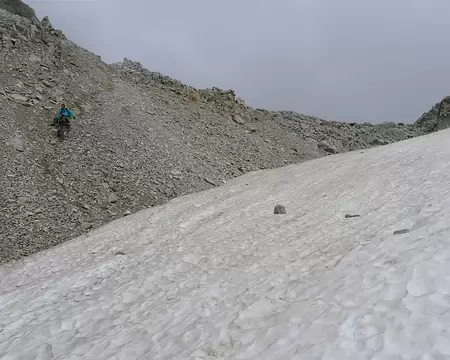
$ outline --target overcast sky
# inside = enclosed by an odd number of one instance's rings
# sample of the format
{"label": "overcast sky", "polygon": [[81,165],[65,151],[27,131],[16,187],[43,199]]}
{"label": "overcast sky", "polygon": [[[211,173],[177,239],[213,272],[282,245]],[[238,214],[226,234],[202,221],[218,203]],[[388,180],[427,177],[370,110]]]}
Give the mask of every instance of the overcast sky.
{"label": "overcast sky", "polygon": [[450,0],[190,0],[26,0],[36,11],[39,18],[48,15],[54,26],[63,30],[69,39],[99,55],[108,63],[122,61],[124,57],[140,62],[150,70],[163,73],[190,85],[203,88],[215,86],[226,89],[231,88],[251,106],[279,110],[291,110],[332,120],[364,122],[402,121],[412,122],[450,92],[450,47],[448,43]]}

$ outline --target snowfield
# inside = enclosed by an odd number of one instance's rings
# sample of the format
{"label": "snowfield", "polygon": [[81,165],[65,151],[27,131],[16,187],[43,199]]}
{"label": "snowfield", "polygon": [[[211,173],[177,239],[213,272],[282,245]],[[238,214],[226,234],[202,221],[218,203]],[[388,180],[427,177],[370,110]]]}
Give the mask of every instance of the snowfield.
{"label": "snowfield", "polygon": [[[262,359],[266,360],[301,359],[374,359],[450,359],[450,130],[373,149],[332,156],[284,168],[247,174],[215,189],[177,199],[163,206],[146,210],[113,222],[88,234],[24,260],[0,266],[0,359],[149,359],[153,360],[216,359]],[[287,215],[273,215],[276,204],[285,206]]]}

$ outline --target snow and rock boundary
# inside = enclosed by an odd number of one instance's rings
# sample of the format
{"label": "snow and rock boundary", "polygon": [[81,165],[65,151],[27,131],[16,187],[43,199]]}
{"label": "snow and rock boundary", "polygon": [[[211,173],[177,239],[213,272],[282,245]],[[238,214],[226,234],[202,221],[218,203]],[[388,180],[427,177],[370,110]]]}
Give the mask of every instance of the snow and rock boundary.
{"label": "snow and rock boundary", "polygon": [[[448,330],[450,326],[448,294],[450,263],[450,189],[448,178],[450,171],[450,130],[377,148],[336,155],[278,169],[249,173],[214,189],[176,199],[162,206],[142,211],[94,230],[89,234],[25,259],[0,266],[0,355],[14,358],[71,359],[81,355],[84,359],[242,359],[332,359],[445,358],[450,356]],[[288,212],[283,215],[273,215],[273,206],[281,203]]]}

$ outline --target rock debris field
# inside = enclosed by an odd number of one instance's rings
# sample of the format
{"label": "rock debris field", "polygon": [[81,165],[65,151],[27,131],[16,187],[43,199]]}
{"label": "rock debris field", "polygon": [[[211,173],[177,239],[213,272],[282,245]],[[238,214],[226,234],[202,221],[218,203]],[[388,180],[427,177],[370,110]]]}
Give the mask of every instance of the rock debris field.
{"label": "rock debris field", "polygon": [[[446,113],[447,107],[436,106],[415,124],[399,124],[389,123],[377,125],[333,122],[287,111],[272,111],[251,108],[231,90],[211,89],[195,89],[167,76],[147,70],[140,64],[127,59],[117,64],[107,64],[98,56],[74,44],[59,30],[53,28],[49,19],[37,20],[33,11],[18,0],[9,0],[0,4],[0,170],[0,263],[16,260],[59,244],[90,231],[111,221],[142,210],[163,204],[177,197],[215,187],[248,172],[280,167],[338,153],[378,146],[421,135],[448,126],[444,120],[436,126],[436,113]],[[48,126],[58,110],[61,102],[72,108],[78,116],[66,141],[57,141],[54,129]]]}

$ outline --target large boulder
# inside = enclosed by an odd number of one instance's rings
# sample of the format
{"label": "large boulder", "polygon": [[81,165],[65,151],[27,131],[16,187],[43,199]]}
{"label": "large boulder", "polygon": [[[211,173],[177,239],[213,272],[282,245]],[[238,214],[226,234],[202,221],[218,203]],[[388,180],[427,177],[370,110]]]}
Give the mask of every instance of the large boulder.
{"label": "large boulder", "polygon": [[46,16],[42,19],[41,24],[45,29],[52,30],[54,29],[53,25],[52,25],[48,16]]}

